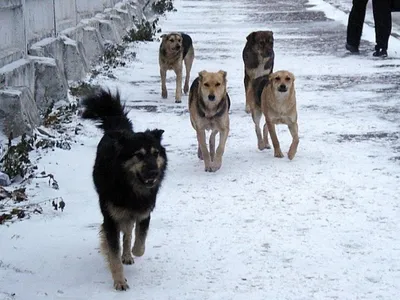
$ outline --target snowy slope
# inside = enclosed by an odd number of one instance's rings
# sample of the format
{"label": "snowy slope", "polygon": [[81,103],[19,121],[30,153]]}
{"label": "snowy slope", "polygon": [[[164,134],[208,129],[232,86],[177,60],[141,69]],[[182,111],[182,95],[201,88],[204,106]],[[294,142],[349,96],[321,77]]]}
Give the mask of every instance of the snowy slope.
{"label": "snowy slope", "polygon": [[[221,170],[215,173],[204,173],[203,163],[197,159],[195,131],[190,126],[186,96],[181,104],[174,104],[174,75],[168,72],[169,99],[161,100],[157,54],[159,42],[132,45],[130,51],[136,52],[136,60],[114,70],[115,79],[99,76],[93,82],[121,90],[122,97],[132,109],[130,116],[136,130],[159,127],[165,129],[164,140],[170,161],[167,175],[152,218],[145,256],[136,259],[134,265],[125,267],[125,274],[131,287],[126,293],[113,291],[111,275],[99,251],[98,232],[101,218],[91,177],[95,150],[102,133],[88,122],[84,122],[84,132],[78,135],[71,151],[57,149],[46,154],[40,161],[39,169],[54,174],[60,186],[58,191],[50,188],[45,180],[36,180],[27,193],[37,201],[61,196],[67,204],[64,212],[54,211],[49,207],[44,214],[0,228],[0,299],[147,299],[297,299],[373,299],[396,300],[400,291],[400,228],[399,221],[400,167],[396,157],[399,123],[391,109],[398,104],[398,72],[400,44],[393,41],[389,54],[393,59],[375,60],[367,53],[360,56],[348,56],[344,50],[345,27],[339,22],[326,20],[320,9],[327,10],[328,15],[337,14],[334,8],[316,0],[317,10],[308,10],[300,3],[231,0],[227,1],[175,0],[177,11],[161,21],[163,32],[179,30],[189,33],[193,38],[196,55],[191,80],[202,70],[226,70],[232,103],[231,128]],[[275,36],[275,70],[288,69],[296,75],[300,139],[298,154],[293,161],[274,158],[271,150],[257,151],[253,122],[244,111],[243,68],[241,53],[248,33],[263,28],[273,29]],[[279,126],[278,135],[285,155],[290,145],[290,134],[285,126]]]}

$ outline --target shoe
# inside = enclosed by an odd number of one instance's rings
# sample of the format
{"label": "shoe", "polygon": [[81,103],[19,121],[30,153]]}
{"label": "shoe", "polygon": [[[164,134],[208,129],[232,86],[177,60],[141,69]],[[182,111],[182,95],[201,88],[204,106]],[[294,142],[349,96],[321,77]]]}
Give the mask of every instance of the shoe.
{"label": "shoe", "polygon": [[347,43],[346,44],[346,49],[352,53],[359,53],[359,51],[358,47],[353,46]]}
{"label": "shoe", "polygon": [[387,50],[381,48],[379,49],[375,49],[375,52],[373,54],[374,57],[382,57],[384,58],[388,56],[387,51]]}

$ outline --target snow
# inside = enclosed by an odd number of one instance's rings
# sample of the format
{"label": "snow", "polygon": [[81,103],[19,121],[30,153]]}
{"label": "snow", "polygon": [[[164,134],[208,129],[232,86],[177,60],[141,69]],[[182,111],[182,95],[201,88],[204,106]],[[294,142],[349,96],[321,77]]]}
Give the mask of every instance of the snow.
{"label": "snow", "polygon": [[26,59],[20,59],[16,61],[15,61],[0,68],[0,74],[2,75],[7,73],[12,72],[16,69],[24,66],[30,63],[30,60]]}
{"label": "snow", "polygon": [[[167,75],[168,99],[161,99],[157,53],[160,42],[134,44],[129,51],[136,52],[136,60],[114,70],[117,81],[101,75],[94,82],[114,89],[118,87],[131,110],[129,115],[136,130],[158,127],[164,129],[164,144],[168,150],[169,168],[152,217],[145,255],[135,260],[135,264],[124,268],[131,289],[126,292],[113,291],[111,275],[99,250],[98,234],[101,217],[91,177],[96,148],[102,133],[89,122],[84,122],[84,132],[76,136],[72,151],[57,149],[39,155],[39,169],[53,174],[60,185],[60,190],[50,189],[47,179],[35,179],[28,189],[29,196],[45,206],[44,214],[0,228],[0,299],[219,299],[350,299],[397,299],[400,291],[400,231],[399,218],[400,166],[395,159],[398,136],[398,116],[389,112],[398,105],[398,82],[399,46],[393,41],[389,60],[373,59],[370,54],[357,56],[346,55],[344,49],[345,27],[338,22],[269,22],[257,17],[262,12],[281,8],[264,2],[180,0],[175,2],[178,11],[159,21],[164,32],[182,30],[193,36],[196,57],[191,75],[192,81],[200,70],[216,71],[222,69],[228,72],[228,85],[232,103],[230,118],[231,128],[221,169],[215,173],[206,173],[202,162],[197,159],[196,136],[190,124],[186,96],[181,104],[174,104],[174,76],[172,71]],[[247,33],[267,27],[275,32],[275,70],[287,69],[295,73],[299,116],[300,145],[294,161],[274,158],[272,150],[257,151],[253,122],[244,111],[243,71],[241,55]],[[285,125],[277,128],[283,152],[287,153],[290,143],[290,135]],[[312,48],[320,39],[343,37],[327,51]],[[61,196],[66,203],[64,212],[54,211],[46,200]],[[336,14],[333,7],[324,5],[322,1],[313,0],[317,7],[332,15]],[[368,138],[374,135],[386,134],[395,138]],[[154,106],[155,112],[137,106]],[[299,4],[298,11],[305,9]]]}

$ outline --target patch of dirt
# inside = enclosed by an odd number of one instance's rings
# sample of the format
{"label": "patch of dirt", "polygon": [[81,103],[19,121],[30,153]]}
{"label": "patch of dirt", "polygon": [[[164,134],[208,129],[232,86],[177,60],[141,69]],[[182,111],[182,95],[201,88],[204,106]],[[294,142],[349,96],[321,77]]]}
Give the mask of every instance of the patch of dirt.
{"label": "patch of dirt", "polygon": [[369,133],[359,134],[343,134],[339,135],[338,142],[346,142],[351,141],[360,142],[370,140],[382,140],[395,141],[399,140],[400,136],[400,133],[377,132],[367,132]]}

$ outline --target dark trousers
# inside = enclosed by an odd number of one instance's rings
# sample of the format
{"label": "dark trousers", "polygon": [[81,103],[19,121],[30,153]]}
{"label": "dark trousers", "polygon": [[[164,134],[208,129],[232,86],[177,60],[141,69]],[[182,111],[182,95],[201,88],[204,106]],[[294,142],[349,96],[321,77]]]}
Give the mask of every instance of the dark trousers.
{"label": "dark trousers", "polygon": [[[358,48],[360,43],[362,32],[366,11],[368,0],[353,0],[353,3],[351,11],[349,15],[347,30],[347,43],[353,46]],[[383,1],[379,0],[375,2]]]}
{"label": "dark trousers", "polygon": [[373,9],[373,13],[375,25],[376,48],[381,49],[387,50],[389,38],[391,33],[392,26],[391,9],[391,0],[372,0]]}

